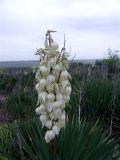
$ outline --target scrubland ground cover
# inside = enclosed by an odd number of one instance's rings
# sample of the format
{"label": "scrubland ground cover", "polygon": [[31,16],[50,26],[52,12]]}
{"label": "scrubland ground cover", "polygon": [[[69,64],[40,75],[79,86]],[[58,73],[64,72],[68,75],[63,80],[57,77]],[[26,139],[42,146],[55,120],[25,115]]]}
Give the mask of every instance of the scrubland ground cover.
{"label": "scrubland ground cover", "polygon": [[46,129],[42,129],[42,126],[35,113],[36,104],[37,100],[37,94],[35,88],[35,73],[32,69],[28,72],[20,72],[20,69],[14,70],[14,74],[9,73],[9,69],[3,71],[0,75],[0,160],[15,160],[19,159],[26,160],[30,159],[33,160],[99,160],[118,160],[120,156],[120,152],[119,148],[120,142],[119,138],[120,132],[120,70],[118,58],[117,60],[117,64],[115,63],[116,57],[112,56],[106,61],[97,62],[94,66],[81,64],[78,62],[74,62],[70,63],[70,73],[72,77],[71,82],[72,88],[72,92],[70,101],[67,105],[66,110],[67,119],[66,123],[66,127],[61,130],[59,136],[52,143],[48,144],[44,141],[44,136]]}

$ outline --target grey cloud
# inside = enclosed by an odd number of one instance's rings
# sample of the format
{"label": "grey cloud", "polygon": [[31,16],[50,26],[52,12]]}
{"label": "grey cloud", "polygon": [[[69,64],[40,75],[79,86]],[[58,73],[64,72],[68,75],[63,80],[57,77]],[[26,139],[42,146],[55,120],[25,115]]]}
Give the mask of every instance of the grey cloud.
{"label": "grey cloud", "polygon": [[119,33],[120,27],[120,17],[111,17],[106,18],[68,18],[60,19],[56,20],[56,23],[60,24],[62,27],[66,27],[66,28],[68,27],[72,29],[79,30],[92,30],[104,33],[112,34],[116,34],[116,35],[120,36],[120,31]]}
{"label": "grey cloud", "polygon": [[12,34],[27,35],[35,33],[40,31],[41,27],[43,24],[47,26],[47,24],[49,28],[50,24],[52,24],[59,27],[64,28],[66,28],[78,30],[92,30],[105,33],[114,33],[120,35],[119,31],[120,29],[120,18],[118,17],[113,17],[109,18],[59,18],[43,19],[39,19],[36,21],[16,21],[18,20],[10,21],[5,21],[2,25],[0,21],[0,25],[1,28],[0,33],[3,34]]}
{"label": "grey cloud", "polygon": [[[5,9],[1,14],[0,21],[0,58],[2,57],[3,60],[28,59],[34,59],[34,54],[35,48],[40,47],[44,40],[44,34],[49,27],[54,27],[51,29],[56,29],[60,32],[54,35],[58,43],[63,43],[63,37],[65,31],[68,37],[67,43],[71,45],[72,43],[72,52],[81,52],[77,58],[82,57],[82,58],[97,57],[95,53],[99,53],[99,57],[102,58],[105,50],[109,47],[114,49],[114,47],[119,50],[120,42],[119,38],[120,36],[119,29],[120,31],[120,19],[118,16],[108,17],[104,17],[94,18],[94,16],[90,18],[84,17],[78,17],[70,18],[70,15],[68,18],[64,17],[53,17],[48,15],[48,17],[36,17],[27,19],[27,16],[23,17],[18,17],[11,14],[6,13]],[[53,4],[64,8],[72,6],[78,0],[72,1],[62,0]],[[89,0],[83,0],[88,2]],[[112,39],[112,35],[116,35],[113,37]],[[91,40],[92,37],[92,42]]]}

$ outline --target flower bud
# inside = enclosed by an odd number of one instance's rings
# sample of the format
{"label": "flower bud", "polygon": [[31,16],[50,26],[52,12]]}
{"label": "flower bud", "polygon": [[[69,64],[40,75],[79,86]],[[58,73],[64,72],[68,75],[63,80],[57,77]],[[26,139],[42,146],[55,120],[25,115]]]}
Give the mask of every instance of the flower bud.
{"label": "flower bud", "polygon": [[40,106],[36,108],[36,113],[39,115],[44,113],[45,111],[45,107],[42,103]]}
{"label": "flower bud", "polygon": [[51,43],[51,48],[55,50],[57,50],[59,46],[58,45],[58,44],[54,42],[55,43]]}
{"label": "flower bud", "polygon": [[49,62],[48,60],[48,65],[47,65],[49,72],[52,66],[52,68],[55,66],[56,62],[56,58],[54,57],[55,58],[50,58]]}
{"label": "flower bud", "polygon": [[50,67],[53,67],[56,63],[56,58],[51,58],[49,62],[50,63]]}

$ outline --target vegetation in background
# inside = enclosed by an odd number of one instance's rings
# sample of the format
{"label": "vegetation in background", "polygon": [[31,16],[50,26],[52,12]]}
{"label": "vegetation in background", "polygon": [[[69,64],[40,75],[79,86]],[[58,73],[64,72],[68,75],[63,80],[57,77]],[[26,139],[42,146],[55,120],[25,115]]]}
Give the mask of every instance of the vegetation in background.
{"label": "vegetation in background", "polygon": [[107,58],[101,59],[103,60],[98,60],[96,61],[96,65],[100,65],[104,64],[105,65],[109,65],[109,68],[111,66],[115,66],[120,65],[120,54],[119,56],[120,51],[118,50],[114,50],[114,51],[110,49],[108,49],[107,52]]}
{"label": "vegetation in background", "polygon": [[20,120],[20,119],[22,120],[29,117],[32,113],[33,114],[35,109],[37,98],[36,92],[31,90],[32,91],[15,91],[8,96],[6,100],[6,105],[8,110],[12,115],[14,120],[15,119]]}

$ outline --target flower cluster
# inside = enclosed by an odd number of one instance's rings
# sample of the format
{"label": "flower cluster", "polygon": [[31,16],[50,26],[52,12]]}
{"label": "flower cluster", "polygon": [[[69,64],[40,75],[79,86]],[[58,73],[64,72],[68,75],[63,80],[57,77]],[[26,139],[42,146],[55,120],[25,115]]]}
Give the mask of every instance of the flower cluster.
{"label": "flower cluster", "polygon": [[68,59],[67,61],[68,54],[64,46],[61,52],[58,51],[58,44],[54,42],[51,36],[51,32],[47,31],[45,43],[45,49],[38,49],[36,53],[40,55],[40,62],[39,67],[36,73],[36,81],[37,79],[36,89],[38,93],[38,104],[37,102],[38,107],[36,108],[36,112],[38,115],[43,127],[45,126],[48,129],[45,134],[45,139],[47,143],[48,143],[55,138],[55,135],[58,135],[61,128],[65,126],[65,106],[68,101],[69,101],[71,92],[71,86],[69,81],[70,75],[67,70],[69,66],[68,63]]}

